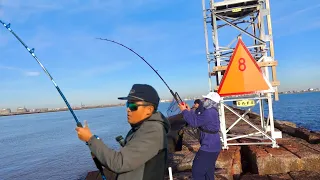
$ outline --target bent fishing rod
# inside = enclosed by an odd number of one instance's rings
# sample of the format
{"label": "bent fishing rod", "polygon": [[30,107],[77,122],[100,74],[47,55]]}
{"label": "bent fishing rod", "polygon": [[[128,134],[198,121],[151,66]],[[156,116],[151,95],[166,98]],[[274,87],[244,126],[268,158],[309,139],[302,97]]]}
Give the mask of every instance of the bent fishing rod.
{"label": "bent fishing rod", "polygon": [[[62,92],[59,87],[55,82],[53,78],[47,70],[42,64],[37,57],[34,52],[34,48],[30,49],[22,40],[10,27],[10,22],[9,24],[5,24],[1,19],[0,22],[8,31],[12,33],[15,37],[27,50],[37,62],[41,67],[44,71],[49,77],[52,82],[62,98],[67,106],[72,115],[75,120],[78,127],[83,127],[81,123],[78,119],[73,110],[68,102],[66,98]],[[96,166],[99,170],[103,179],[104,180],[106,180],[106,178],[103,172],[103,169],[101,164],[99,160],[94,156],[92,152],[91,153],[91,154]],[[85,144],[88,145],[88,143]]]}
{"label": "bent fishing rod", "polygon": [[154,69],[144,58],[132,49],[128,47],[123,44],[113,40],[100,38],[95,38],[97,39],[106,41],[114,43],[119,45],[129,50],[135,54],[147,64],[158,76],[166,86],[169,90],[172,95],[178,104],[180,104],[178,103],[184,104],[177,92],[175,94],[173,91],[168,85],[166,82],[157,71],[157,70]]}

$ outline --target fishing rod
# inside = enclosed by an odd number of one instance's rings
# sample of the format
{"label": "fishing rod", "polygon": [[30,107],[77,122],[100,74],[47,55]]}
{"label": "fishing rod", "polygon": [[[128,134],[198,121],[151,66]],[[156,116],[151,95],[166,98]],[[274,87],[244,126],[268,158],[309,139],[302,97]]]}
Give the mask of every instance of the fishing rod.
{"label": "fishing rod", "polygon": [[181,99],[178,93],[176,92],[175,94],[173,91],[168,85],[166,82],[157,71],[157,70],[154,69],[145,59],[132,49],[128,47],[121,43],[117,42],[113,40],[100,38],[95,38],[97,39],[106,41],[114,43],[119,45],[129,50],[135,54],[147,64],[159,77],[162,81],[167,87],[174,98],[178,104],[180,104],[178,103],[184,104],[184,103]]}
{"label": "fishing rod", "polygon": [[[46,74],[47,74],[57,90],[67,106],[72,115],[75,120],[78,127],[83,127],[81,123],[78,119],[73,110],[68,102],[66,98],[62,92],[59,87],[55,82],[53,78],[47,70],[42,64],[37,57],[34,52],[34,48],[30,49],[10,27],[11,24],[5,24],[1,19],[0,22],[6,29],[12,33],[15,37],[27,50],[33,57],[38,63],[42,68]],[[91,154],[96,166],[99,170],[103,179],[104,180],[106,180],[106,178],[103,172],[103,169],[101,164],[98,159],[94,156],[92,152],[91,153]],[[85,144],[88,145],[88,143]]]}

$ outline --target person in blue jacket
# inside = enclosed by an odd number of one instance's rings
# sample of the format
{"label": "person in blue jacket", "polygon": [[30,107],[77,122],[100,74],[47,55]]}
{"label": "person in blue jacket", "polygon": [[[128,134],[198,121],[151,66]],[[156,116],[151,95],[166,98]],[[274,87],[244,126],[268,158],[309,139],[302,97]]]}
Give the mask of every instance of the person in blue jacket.
{"label": "person in blue jacket", "polygon": [[192,175],[194,180],[214,180],[215,164],[221,150],[221,145],[219,132],[220,128],[220,123],[218,110],[218,106],[220,99],[219,94],[215,92],[211,92],[207,95],[203,96],[204,100],[203,105],[204,110],[200,113],[196,113],[188,108],[186,104],[179,104],[180,109],[182,112],[183,117],[190,127],[197,128],[200,130],[200,144],[201,146],[195,157],[193,161],[192,170]]}

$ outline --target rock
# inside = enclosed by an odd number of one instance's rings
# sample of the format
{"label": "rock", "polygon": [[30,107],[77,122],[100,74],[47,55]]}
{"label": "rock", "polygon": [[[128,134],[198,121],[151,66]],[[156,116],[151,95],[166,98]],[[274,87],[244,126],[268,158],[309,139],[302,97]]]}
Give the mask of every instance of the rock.
{"label": "rock", "polygon": [[[240,151],[240,147],[236,146],[231,146],[228,150],[224,150],[220,153],[216,163],[216,167],[217,169],[216,174],[218,174],[220,178],[228,179],[232,180],[234,178],[238,178],[240,175],[242,171],[241,158]],[[180,151],[182,152],[176,152],[169,156],[170,161],[169,162],[169,166],[171,166],[173,170],[174,173],[184,171],[191,171],[194,158],[196,154],[195,152],[189,151],[184,151],[186,152]]]}
{"label": "rock", "polygon": [[261,175],[272,174],[277,174],[286,173],[292,171],[299,171],[303,170],[303,161],[293,154],[285,149],[281,147],[279,148],[273,148],[265,146],[248,146],[246,150],[244,150],[248,153],[244,154],[249,161],[251,165],[251,172],[257,174]]}
{"label": "rock", "polygon": [[292,179],[297,180],[320,180],[320,173],[318,172],[302,171],[300,172],[291,172],[289,173],[292,178]]}
{"label": "rock", "polygon": [[308,141],[308,142],[313,144],[320,143],[320,134],[316,133],[313,133],[306,129],[307,128],[303,128],[299,127],[301,128],[297,128],[295,132],[295,136],[305,140]]}
{"label": "rock", "polygon": [[277,128],[284,133],[286,133],[292,136],[300,138],[305,140],[310,143],[315,144],[320,143],[320,133],[316,132],[310,131],[308,129],[300,127],[298,128],[295,127],[297,126],[293,123],[286,121],[278,122],[280,121],[275,121],[275,127]]}
{"label": "rock", "polygon": [[262,176],[255,174],[248,174],[241,176],[240,180],[269,180],[267,176],[266,175]]}
{"label": "rock", "polygon": [[273,174],[282,174],[290,172],[307,170],[305,171],[311,171],[320,172],[320,147],[315,144],[310,144],[302,140],[295,138],[283,138],[277,140],[281,148],[272,148],[268,146],[252,146],[244,147],[245,149],[242,155],[244,159],[248,159],[250,164],[251,164],[250,169],[251,173],[256,173],[260,175]]}
{"label": "rock", "polygon": [[196,139],[196,132],[194,128],[188,127],[184,127],[181,131],[183,132],[182,145],[182,149],[194,152],[196,152],[198,151],[200,147],[200,143],[198,139]]}
{"label": "rock", "polygon": [[190,141],[198,141],[197,137],[196,136],[196,131],[198,131],[194,128],[188,127],[183,127],[181,131],[183,132],[183,144]]}
{"label": "rock", "polygon": [[200,144],[198,140],[191,140],[193,141],[189,140],[191,141],[183,141],[183,149],[188,149],[188,151],[197,152],[200,148],[201,145]]}
{"label": "rock", "polygon": [[172,132],[173,131],[177,131],[181,129],[186,123],[183,119],[183,118],[182,114],[178,114],[174,116],[172,116],[167,118],[170,123],[171,127]]}
{"label": "rock", "polygon": [[240,151],[241,150],[240,146],[238,146],[234,153],[233,161],[232,166],[232,170],[231,174],[232,174],[234,179],[239,179],[242,172],[241,154]]}
{"label": "rock", "polygon": [[296,131],[297,127],[296,129],[296,124],[288,121],[283,121],[275,120],[274,123],[275,128],[276,128],[281,131],[283,132],[281,133],[286,133],[292,136],[295,136]]}
{"label": "rock", "polygon": [[248,114],[249,118],[254,119],[260,119],[260,114],[255,113],[253,112],[249,112]]}
{"label": "rock", "polygon": [[[174,173],[173,176],[173,180],[193,180],[192,176],[192,172],[180,172],[178,173]],[[215,174],[215,180],[229,180],[223,177],[218,174]],[[165,179],[166,180],[170,180],[168,175]]]}
{"label": "rock", "polygon": [[295,128],[297,128],[296,124],[292,122],[288,121],[280,120],[275,120],[274,123],[275,127],[279,126],[277,125],[284,125],[289,126]]}
{"label": "rock", "polygon": [[298,142],[314,150],[319,152],[319,156],[320,154],[320,144],[311,144],[305,141],[300,141],[302,142]]}
{"label": "rock", "polygon": [[279,124],[275,127],[277,128],[284,133],[286,133],[292,136],[295,136],[296,128],[289,126],[285,124]]}
{"label": "rock", "polygon": [[[283,135],[281,139],[276,139],[281,148],[272,148],[268,145],[230,146],[228,150],[221,150],[216,163],[215,180],[248,180],[252,179],[257,180],[289,180],[308,179],[306,180],[320,179],[320,132],[316,132],[310,131],[304,128],[296,128],[296,124],[286,121],[279,121],[275,120],[275,128],[282,131]],[[181,114],[179,114],[168,118],[171,125],[171,130],[167,135],[169,146],[168,166],[172,167],[174,180],[183,179],[192,179],[192,172],[191,174],[192,165],[195,154],[200,149],[200,143],[195,137],[195,132],[193,128],[187,126]],[[233,135],[242,135],[251,133],[257,131],[255,129],[242,120],[228,132],[230,137]],[[227,109],[225,109],[226,119],[226,126],[228,127],[234,123],[239,117]],[[255,125],[260,128],[260,115],[255,113],[250,112],[246,116]],[[246,142],[270,142],[270,140],[254,140],[246,138],[241,138],[236,140],[228,141],[229,143]],[[102,179],[97,170],[89,173],[85,179],[90,180]],[[105,169],[108,180],[112,179],[115,174]],[[235,109],[241,115],[246,111]],[[242,174],[250,172],[255,174]]]}
{"label": "rock", "polygon": [[168,152],[172,153],[173,152],[177,151],[181,151],[182,147],[182,136],[179,135],[179,131],[171,131],[167,134],[168,146]]}
{"label": "rock", "polygon": [[183,171],[192,170],[192,166],[194,158],[196,153],[192,152],[189,151],[188,153],[184,154],[184,157],[183,158],[177,166],[177,170],[179,171]]}
{"label": "rock", "polygon": [[290,176],[289,174],[283,174],[267,175],[263,175],[251,174],[247,174],[245,175],[244,175],[239,179],[244,180],[293,180]]}
{"label": "rock", "polygon": [[[179,173],[175,173],[171,176],[173,176],[173,180],[191,180],[192,178],[192,173],[190,172],[181,172]],[[164,179],[166,180],[170,180],[169,177],[169,176]]]}
{"label": "rock", "polygon": [[[229,133],[234,135],[247,134],[253,133],[257,131],[256,129],[255,129],[242,119],[241,120],[237,122],[237,124],[230,129]],[[229,127],[235,123],[235,122],[240,118],[231,112],[227,113],[226,111],[226,127]],[[245,117],[249,116],[250,119],[246,118],[246,119],[260,128],[260,115],[259,118],[251,118],[251,114],[249,112]],[[241,115],[244,113],[242,112],[239,114]]]}
{"label": "rock", "polygon": [[269,179],[272,180],[293,180],[290,176],[289,174],[278,174],[276,175],[268,175]]}
{"label": "rock", "polygon": [[216,164],[216,168],[222,169],[226,171],[224,172],[226,173],[220,174],[220,176],[230,180],[239,178],[242,171],[241,157],[240,150],[241,148],[238,146],[232,146],[227,150],[222,150],[219,155]]}
{"label": "rock", "polygon": [[222,150],[219,155],[216,163],[216,168],[220,168],[224,169],[231,170],[233,162],[233,157],[234,151],[230,148],[227,150]]}
{"label": "rock", "polygon": [[167,134],[168,144],[168,151],[171,152],[180,151],[182,148],[182,134],[180,133],[181,129],[185,126],[186,123],[185,122],[183,119],[182,114],[179,114],[169,117],[168,118],[169,121],[171,126],[169,133]]}
{"label": "rock", "polygon": [[307,141],[309,140],[310,131],[306,130],[308,129],[303,128],[299,127],[301,128],[297,128],[295,134],[296,137],[303,139]]}
{"label": "rock", "polygon": [[320,172],[320,152],[309,147],[303,144],[292,141],[291,142],[285,141],[283,141],[279,144],[287,150],[296,155],[302,161],[303,169],[301,170]]}
{"label": "rock", "polygon": [[168,166],[172,168],[173,173],[178,172],[177,167],[180,163],[180,161],[184,158],[186,153],[189,153],[185,151],[177,151],[179,152],[169,153],[168,156]]}
{"label": "rock", "polygon": [[309,136],[309,138],[308,142],[312,144],[319,144],[320,142],[320,133],[313,133],[311,132]]}
{"label": "rock", "polygon": [[168,151],[169,153],[177,151],[176,150],[177,142],[179,138],[180,137],[176,137],[179,136],[174,134],[175,133],[169,132],[167,135],[168,147]]}

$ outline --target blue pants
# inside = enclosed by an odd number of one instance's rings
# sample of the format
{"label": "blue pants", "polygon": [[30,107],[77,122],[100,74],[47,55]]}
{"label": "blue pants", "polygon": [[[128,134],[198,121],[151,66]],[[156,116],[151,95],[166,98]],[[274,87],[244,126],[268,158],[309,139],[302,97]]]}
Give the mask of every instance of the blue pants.
{"label": "blue pants", "polygon": [[193,161],[192,170],[192,176],[194,180],[214,180],[214,176],[215,168],[216,161],[220,152],[208,152],[200,150],[196,153],[196,155]]}

